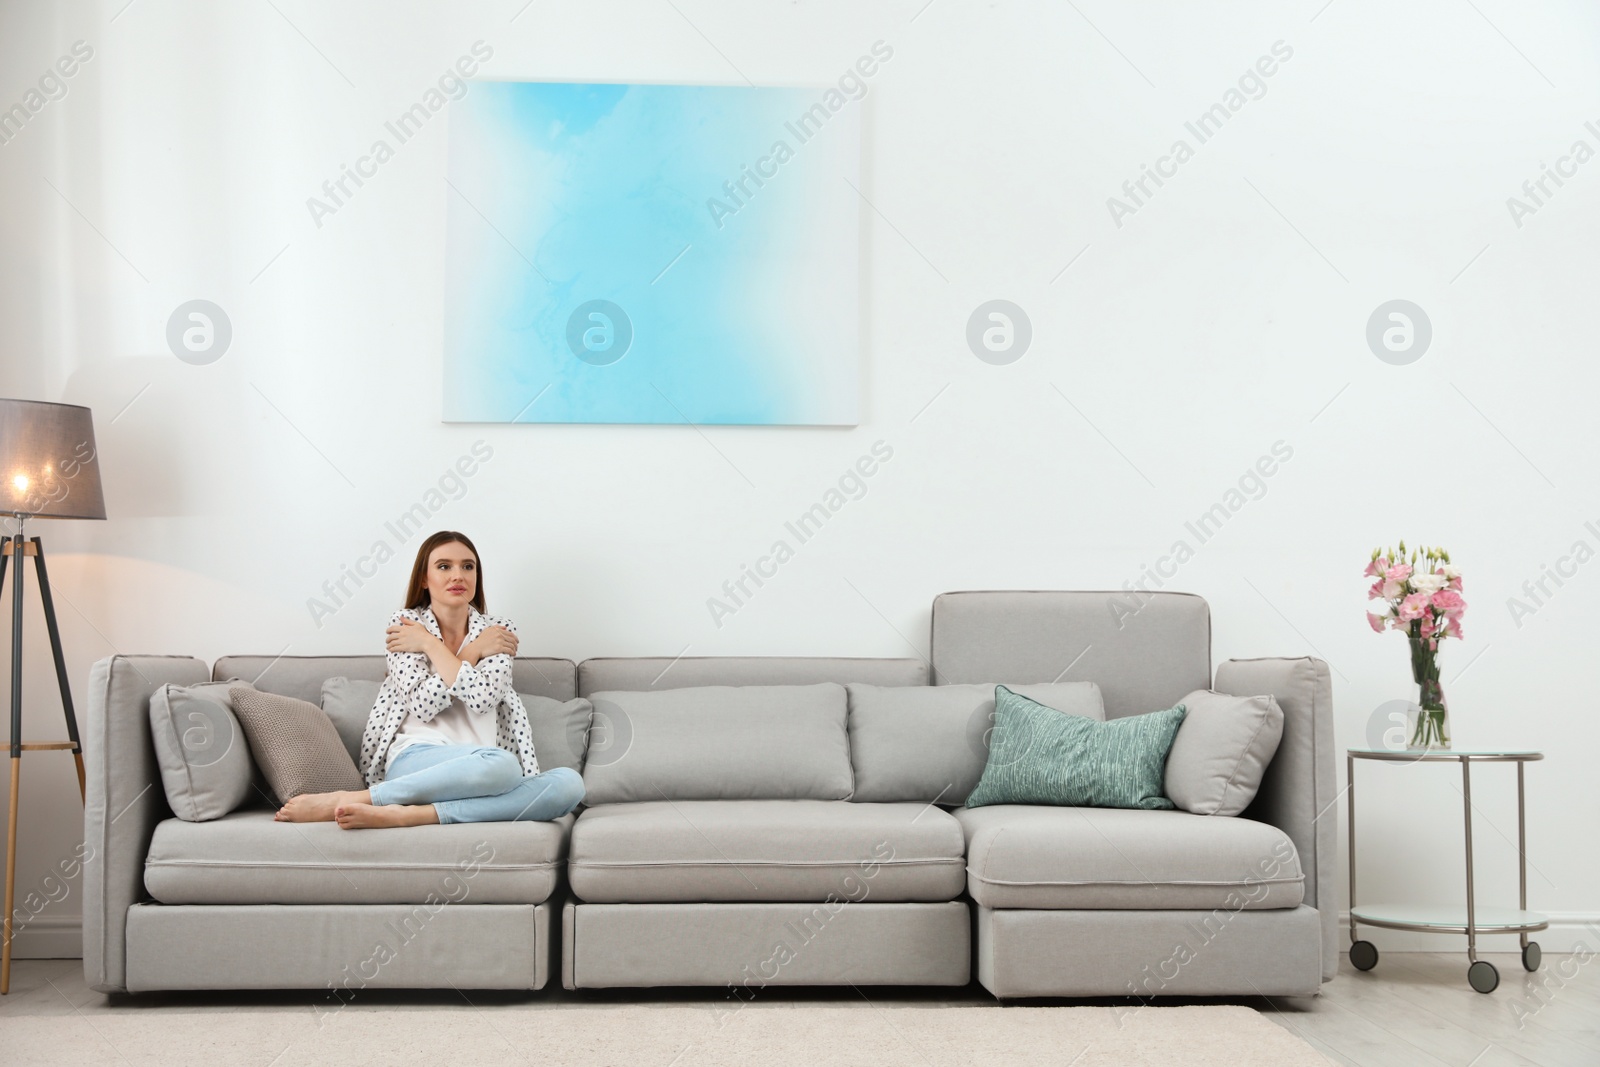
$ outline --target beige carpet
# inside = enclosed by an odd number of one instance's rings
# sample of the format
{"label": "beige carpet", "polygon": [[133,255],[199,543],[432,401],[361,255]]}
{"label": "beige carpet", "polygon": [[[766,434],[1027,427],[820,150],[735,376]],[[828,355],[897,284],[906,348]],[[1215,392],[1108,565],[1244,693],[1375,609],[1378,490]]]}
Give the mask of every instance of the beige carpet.
{"label": "beige carpet", "polygon": [[107,1063],[159,1067],[297,1067],[301,1065],[420,1067],[427,1065],[605,1067],[737,1067],[855,1065],[878,1067],[963,1067],[982,1064],[1117,1067],[1193,1065],[1197,1067],[1326,1067],[1327,1062],[1307,1044],[1246,1006],[1196,1006],[1132,1009],[1105,1007],[889,1007],[864,1003],[854,1006],[770,1005],[723,1013],[704,1006],[495,1006],[474,1010],[348,1010],[329,1016],[278,1007],[234,1010],[123,1007],[49,1016],[25,1015],[0,1018],[0,1045],[6,1066]]}

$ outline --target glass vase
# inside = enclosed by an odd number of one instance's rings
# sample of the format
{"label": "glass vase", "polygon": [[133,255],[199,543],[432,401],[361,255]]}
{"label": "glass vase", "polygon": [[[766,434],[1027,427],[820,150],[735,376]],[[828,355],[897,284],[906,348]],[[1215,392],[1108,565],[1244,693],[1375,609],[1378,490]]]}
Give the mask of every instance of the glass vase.
{"label": "glass vase", "polygon": [[1451,744],[1447,704],[1439,678],[1438,653],[1427,638],[1410,637],[1413,678],[1419,687],[1418,707],[1409,747],[1413,749],[1451,749]]}

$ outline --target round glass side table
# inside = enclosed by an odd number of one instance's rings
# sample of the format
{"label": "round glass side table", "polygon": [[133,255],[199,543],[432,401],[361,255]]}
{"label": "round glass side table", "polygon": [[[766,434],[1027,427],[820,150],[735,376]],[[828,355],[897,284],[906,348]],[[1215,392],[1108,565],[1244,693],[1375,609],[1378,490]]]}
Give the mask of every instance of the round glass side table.
{"label": "round glass side table", "polygon": [[[1369,971],[1378,963],[1378,951],[1372,943],[1358,938],[1358,923],[1374,927],[1440,933],[1463,933],[1467,936],[1468,982],[1478,993],[1491,993],[1499,984],[1499,975],[1494,965],[1477,957],[1478,933],[1520,933],[1523,967],[1530,972],[1539,969],[1542,950],[1527,935],[1548,928],[1548,916],[1527,910],[1526,843],[1524,789],[1524,765],[1545,758],[1537,751],[1440,749],[1420,750],[1348,749],[1347,754],[1347,787],[1351,963],[1360,970]],[[1409,764],[1455,762],[1461,765],[1465,846],[1466,910],[1444,906],[1356,903],[1356,834],[1354,769],[1357,759]],[[1516,763],[1519,868],[1519,905],[1517,909],[1479,907],[1475,901],[1472,820],[1471,768],[1474,763]]]}

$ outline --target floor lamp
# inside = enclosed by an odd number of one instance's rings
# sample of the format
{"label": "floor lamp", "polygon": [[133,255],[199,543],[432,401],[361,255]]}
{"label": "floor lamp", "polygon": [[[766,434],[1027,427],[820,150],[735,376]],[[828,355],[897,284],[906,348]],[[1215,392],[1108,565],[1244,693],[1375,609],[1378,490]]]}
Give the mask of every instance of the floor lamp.
{"label": "floor lamp", "polygon": [[[69,750],[75,758],[81,801],[85,792],[85,775],[77,724],[40,537],[24,538],[23,527],[29,518],[105,519],[105,512],[90,408],[72,405],[0,398],[0,516],[8,516],[7,533],[0,556],[0,589],[3,593],[8,566],[12,583],[12,625],[9,754],[10,768],[3,945],[0,949],[0,994],[8,994],[13,943],[20,769],[24,750]],[[34,562],[69,738],[66,742],[25,743],[21,740],[22,708],[24,565],[30,556]]]}

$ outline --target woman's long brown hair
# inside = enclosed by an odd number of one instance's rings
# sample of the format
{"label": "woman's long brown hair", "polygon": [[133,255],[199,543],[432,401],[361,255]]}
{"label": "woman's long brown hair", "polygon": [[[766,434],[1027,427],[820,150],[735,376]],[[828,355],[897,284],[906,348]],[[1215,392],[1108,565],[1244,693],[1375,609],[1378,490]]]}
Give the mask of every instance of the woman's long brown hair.
{"label": "woman's long brown hair", "polygon": [[456,531],[439,531],[426,538],[420,546],[411,574],[404,606],[408,609],[431,607],[431,597],[427,588],[427,567],[432,551],[441,545],[452,543],[461,543],[470,550],[474,558],[476,575],[472,604],[479,613],[486,613],[481,558],[473,542],[465,535]]}

